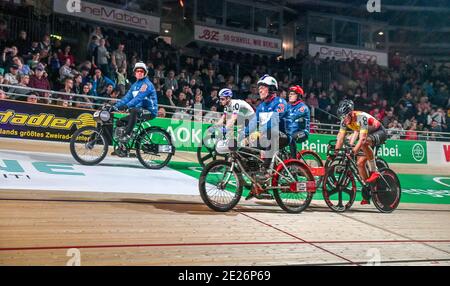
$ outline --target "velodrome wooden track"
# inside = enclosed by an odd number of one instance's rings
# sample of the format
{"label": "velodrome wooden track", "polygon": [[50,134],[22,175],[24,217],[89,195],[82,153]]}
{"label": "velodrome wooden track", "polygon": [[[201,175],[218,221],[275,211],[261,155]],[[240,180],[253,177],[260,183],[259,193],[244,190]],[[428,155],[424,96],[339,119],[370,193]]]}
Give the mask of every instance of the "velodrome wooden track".
{"label": "velodrome wooden track", "polygon": [[[309,264],[332,265],[365,265],[373,257],[378,255],[382,265],[450,265],[450,205],[402,204],[393,214],[381,214],[372,206],[360,206],[356,202],[353,209],[343,214],[331,213],[322,201],[314,201],[311,207],[301,214],[295,215],[285,213],[270,203],[242,201],[234,211],[227,213],[216,213],[205,207],[198,196],[96,193],[82,192],[59,192],[40,190],[4,190],[0,191],[0,265],[66,265],[71,257],[69,249],[79,249],[81,265],[300,265]],[[35,151],[67,152],[67,145],[58,145],[15,140],[0,139],[0,149]],[[193,155],[180,153],[175,160],[193,160]],[[433,172],[437,170],[415,170],[414,172]],[[401,169],[407,166],[396,166]]]}

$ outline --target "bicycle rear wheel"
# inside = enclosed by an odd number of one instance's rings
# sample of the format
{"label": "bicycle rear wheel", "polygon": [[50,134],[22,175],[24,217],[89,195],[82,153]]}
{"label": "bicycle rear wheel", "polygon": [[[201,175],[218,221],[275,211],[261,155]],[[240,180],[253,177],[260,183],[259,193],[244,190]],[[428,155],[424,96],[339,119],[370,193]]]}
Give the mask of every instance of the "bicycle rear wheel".
{"label": "bicycle rear wheel", "polygon": [[[310,204],[314,194],[315,190],[307,190],[309,189],[308,185],[312,182],[314,185],[314,178],[309,171],[307,166],[294,161],[285,163],[285,166],[279,172],[272,183],[272,187],[289,187],[289,189],[275,189],[273,192],[275,199],[280,207],[288,213],[299,213],[305,210]],[[292,175],[292,179],[290,175]]]}
{"label": "bicycle rear wheel", "polygon": [[158,128],[151,128],[142,132],[136,142],[136,155],[141,164],[145,167],[151,169],[160,169],[166,166],[170,161],[173,155],[175,147],[172,144],[171,138],[169,134],[165,130]]}
{"label": "bicycle rear wheel", "polygon": [[401,194],[401,189],[400,182],[395,172],[390,169],[384,169],[380,171],[381,175],[372,191],[372,200],[375,206],[380,212],[385,213],[389,213],[395,210],[398,206],[400,202]]}

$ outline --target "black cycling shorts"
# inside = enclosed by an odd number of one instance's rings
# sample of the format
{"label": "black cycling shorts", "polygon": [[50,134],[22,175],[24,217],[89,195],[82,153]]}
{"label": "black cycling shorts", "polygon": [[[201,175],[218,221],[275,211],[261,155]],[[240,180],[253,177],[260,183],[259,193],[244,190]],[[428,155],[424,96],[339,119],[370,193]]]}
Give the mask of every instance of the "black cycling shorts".
{"label": "black cycling shorts", "polygon": [[384,144],[388,137],[388,135],[386,130],[382,125],[379,129],[368,135],[368,139],[369,137],[373,143],[374,148],[376,146],[378,146]]}

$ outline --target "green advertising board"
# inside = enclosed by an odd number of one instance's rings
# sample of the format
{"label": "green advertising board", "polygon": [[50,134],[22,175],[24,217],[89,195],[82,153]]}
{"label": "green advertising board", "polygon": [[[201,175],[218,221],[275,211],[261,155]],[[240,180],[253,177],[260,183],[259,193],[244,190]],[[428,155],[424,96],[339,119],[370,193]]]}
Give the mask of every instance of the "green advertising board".
{"label": "green advertising board", "polygon": [[[191,121],[176,120],[164,118],[156,118],[145,123],[149,126],[157,126],[167,130],[172,137],[176,149],[180,151],[196,151],[197,147],[201,145],[203,140],[207,137],[206,129],[212,125],[199,122]],[[425,141],[401,140],[388,140],[378,151],[378,156],[382,157],[389,163],[423,164],[427,164],[427,146]],[[308,149],[316,152],[320,155],[322,159],[326,159],[327,146],[329,141],[336,139],[337,136],[320,134],[310,134],[309,138],[305,143],[298,144],[299,150],[303,150]],[[119,114],[115,116],[120,117],[124,115]]]}

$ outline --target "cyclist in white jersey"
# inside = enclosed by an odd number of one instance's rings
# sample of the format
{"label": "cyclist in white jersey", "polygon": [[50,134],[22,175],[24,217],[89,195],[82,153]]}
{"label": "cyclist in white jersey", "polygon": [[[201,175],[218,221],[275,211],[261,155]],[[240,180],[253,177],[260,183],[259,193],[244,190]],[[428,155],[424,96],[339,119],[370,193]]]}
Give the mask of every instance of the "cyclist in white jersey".
{"label": "cyclist in white jersey", "polygon": [[236,99],[232,99],[233,93],[230,89],[226,88],[220,90],[218,95],[220,100],[220,104],[224,107],[224,112],[222,116],[215,126],[221,126],[225,125],[226,130],[232,130],[236,122],[239,129],[243,128],[252,118],[255,114],[255,112],[251,105],[246,102],[247,101]]}

